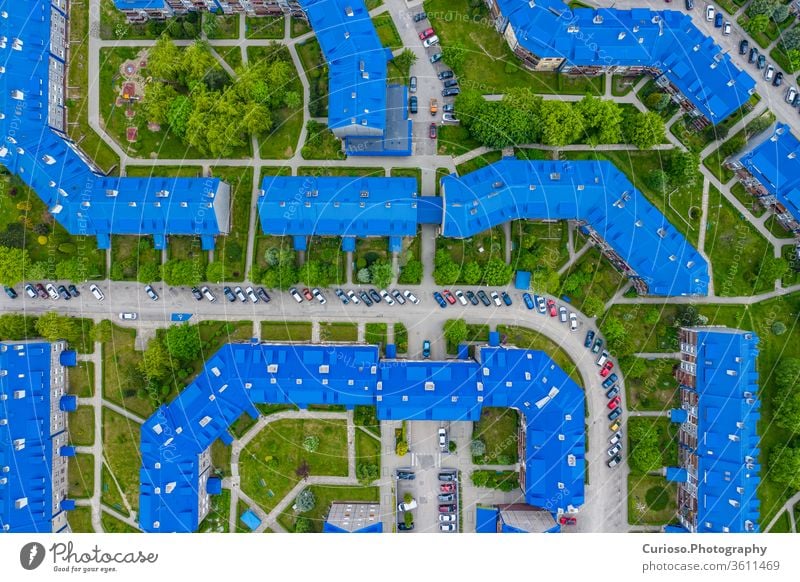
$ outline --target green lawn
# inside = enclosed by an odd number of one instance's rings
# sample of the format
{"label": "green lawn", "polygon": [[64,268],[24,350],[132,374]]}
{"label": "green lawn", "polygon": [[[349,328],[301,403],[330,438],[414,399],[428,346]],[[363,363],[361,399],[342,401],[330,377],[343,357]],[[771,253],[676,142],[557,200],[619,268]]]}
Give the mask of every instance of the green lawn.
{"label": "green lawn", "polygon": [[125,175],[131,177],[157,178],[168,177],[198,177],[202,176],[202,167],[198,166],[182,166],[162,165],[156,166],[144,165],[140,166],[132,165],[126,166]]}
{"label": "green lawn", "polygon": [[381,445],[380,440],[361,430],[356,429],[355,435],[356,466],[364,463],[377,465],[379,468],[381,464]]}
{"label": "green lawn", "polygon": [[767,210],[765,207],[758,203],[757,198],[748,193],[745,186],[738,182],[731,187],[731,192],[743,206],[747,208],[753,216],[757,218],[762,216]]}
{"label": "green lawn", "polygon": [[[291,419],[277,421],[267,425],[243,450],[240,457],[241,489],[246,493],[266,511],[270,511],[300,480],[299,473],[303,463],[307,463],[309,474],[343,476],[347,475],[347,441],[346,420]],[[320,440],[316,452],[308,453],[301,444],[306,436],[315,436]]]}
{"label": "green lawn", "polygon": [[629,410],[650,410],[661,411],[679,406],[679,399],[678,384],[672,373],[673,367],[678,364],[678,360],[666,358],[659,358],[650,360],[639,358],[634,358],[645,362],[645,371],[639,376],[635,378],[629,375],[625,358],[619,363],[625,380],[626,399]]}
{"label": "green lawn", "polygon": [[103,409],[103,448],[105,460],[119,483],[123,494],[133,509],[138,511],[139,495],[139,473],[141,465],[141,456],[139,451],[140,435],[140,425],[108,409]]}
{"label": "green lawn", "polygon": [[123,235],[111,235],[111,259],[110,280],[137,280],[139,269],[141,265],[162,265],[162,252],[154,248],[153,238],[149,236],[140,237]]}
{"label": "green lawn", "polygon": [[170,236],[167,247],[167,256],[168,260],[180,260],[193,262],[195,268],[204,272],[208,261],[208,252],[202,250],[202,245],[200,237],[180,235],[182,236]]}
{"label": "green lawn", "polygon": [[342,141],[334,135],[332,131],[324,124],[309,119],[307,123],[307,132],[306,141],[302,148],[301,153],[303,159],[312,160],[342,160],[346,157],[342,149]]}
{"label": "green lawn", "polygon": [[518,459],[518,436],[519,415],[516,410],[508,408],[496,408],[484,407],[481,411],[480,420],[473,425],[472,440],[480,440],[484,443],[486,452],[483,457],[473,457],[474,464],[499,465],[507,465],[516,463]]}
{"label": "green lawn", "polygon": [[612,80],[612,96],[624,96],[630,93],[639,81],[641,77],[631,77],[619,75],[613,75]]}
{"label": "green lawn", "polygon": [[378,36],[383,46],[389,48],[393,51],[402,47],[403,45],[402,41],[390,13],[384,12],[372,18],[372,21]]}
{"label": "green lawn", "polygon": [[[468,131],[460,125],[443,125],[438,128],[437,141],[437,151],[439,155],[456,157],[480,147],[481,143],[471,137]],[[447,174],[451,173],[448,170]]]}
{"label": "green lawn", "polygon": [[70,498],[88,498],[92,497],[94,490],[94,456],[90,454],[79,454],[68,459],[68,477],[69,481],[68,490],[68,494]]}
{"label": "green lawn", "polygon": [[103,397],[112,402],[120,405],[144,418],[148,417],[154,410],[156,406],[154,401],[149,398],[147,392],[142,388],[144,380],[138,368],[142,358],[142,353],[134,350],[136,330],[128,328],[124,328],[114,325],[111,340],[104,343],[102,349],[103,373]]}
{"label": "green lawn", "polygon": [[405,325],[399,322],[394,324],[394,340],[398,354],[406,354],[408,350],[408,331]]}
{"label": "green lawn", "polygon": [[123,503],[123,498],[119,488],[117,486],[107,465],[104,463],[102,468],[101,481],[101,502],[106,505],[115,509],[119,512],[125,515],[129,514]]}
{"label": "green lawn", "polygon": [[376,438],[380,438],[381,434],[379,422],[377,418],[377,412],[375,406],[365,406],[361,405],[354,408],[354,424],[357,426],[362,426],[376,436]]}
{"label": "green lawn", "polygon": [[741,216],[732,204],[712,185],[709,192],[708,232],[706,236],[705,249],[712,262],[715,293],[720,296],[745,296],[764,292],[774,288],[774,281],[763,280],[759,275],[762,261],[773,254],[772,247],[758,232],[745,217]]}
{"label": "green lawn", "polygon": [[524,349],[540,350],[546,352],[553,360],[569,377],[579,385],[584,385],[581,377],[573,361],[567,352],[549,338],[542,334],[531,329],[519,326],[513,326],[497,325],[497,331],[508,336],[507,343],[518,347]]}
{"label": "green lawn", "polygon": [[[212,443],[211,450],[211,462],[215,472],[224,476],[229,476],[231,473],[230,463],[231,457],[231,447],[224,444],[219,438]],[[236,423],[229,429],[232,435],[239,437],[238,433],[234,433],[234,427]],[[248,418],[247,415],[242,415]]]}
{"label": "green lawn", "polygon": [[274,17],[270,16],[260,16],[256,17],[246,17],[245,23],[247,39],[281,39],[284,37],[285,25],[283,16]]}
{"label": "green lawn", "polygon": [[311,341],[311,331],[312,327],[310,322],[302,322],[278,321],[272,322],[265,321],[261,323],[261,340],[288,341]]}
{"label": "green lawn", "polygon": [[451,174],[451,171],[447,168],[440,168],[442,167],[436,169],[436,186],[435,195],[440,197],[441,193],[440,191],[441,185],[441,180],[442,178]]}
{"label": "green lawn", "polygon": [[328,115],[328,67],[324,60],[319,43],[314,37],[295,46],[310,85],[309,106],[309,111],[312,116],[323,117]]}
{"label": "green lawn", "polygon": [[320,337],[321,341],[332,342],[356,342],[358,338],[358,327],[356,323],[344,322],[320,322]]}
{"label": "green lawn", "polygon": [[290,17],[291,25],[291,38],[296,38],[311,31],[311,29],[307,22],[303,19]]}
{"label": "green lawn", "polygon": [[70,528],[73,533],[94,533],[91,517],[91,507],[79,506],[68,512],[67,519],[70,525]]}
{"label": "green lawn", "polygon": [[242,54],[240,46],[228,47],[216,46],[211,49],[216,52],[234,71],[242,65]]}
{"label": "green lawn", "polygon": [[199,525],[198,532],[203,533],[229,533],[230,497],[231,494],[229,489],[223,489],[220,495],[210,495],[210,507],[209,512],[205,519]]}
{"label": "green lawn", "polygon": [[475,157],[467,161],[456,166],[457,173],[462,176],[470,173],[498,161],[502,158],[502,151],[498,150],[494,150]]}
{"label": "green lawn", "polygon": [[677,511],[677,484],[668,482],[661,476],[637,475],[630,474],[628,478],[628,513],[629,523],[634,524],[662,525],[670,523],[676,519]]}
{"label": "green lawn", "polygon": [[[311,531],[315,533],[321,532],[332,502],[337,501],[359,501],[378,502],[380,491],[379,487],[327,486],[313,485],[309,487],[314,494],[316,501],[314,509],[301,515],[311,520],[312,524]],[[292,532],[295,516],[290,506],[279,516],[278,520],[288,531]]]}
{"label": "green lawn", "polygon": [[784,227],[777,219],[773,213],[766,221],[764,225],[765,227],[770,233],[779,238],[791,238],[793,235],[788,231]]}
{"label": "green lawn", "polygon": [[[318,177],[323,176],[358,177],[385,176],[385,172],[383,168],[332,166],[301,166],[297,168],[297,175]],[[323,237],[325,238],[337,238],[339,237]]]}
{"label": "green lawn", "polygon": [[[185,15],[162,20],[156,19],[151,19],[145,22],[134,24],[127,22],[124,14],[116,9],[112,0],[101,0],[100,29],[100,38],[106,40],[114,40],[123,39],[130,40],[155,39],[165,32],[174,39],[187,39],[197,37],[200,31],[200,13],[193,11]],[[74,18],[70,10],[70,21]]]}
{"label": "green lawn", "polygon": [[[566,221],[548,222],[525,220],[514,220],[511,226],[512,249],[520,248],[521,239],[531,237],[535,238],[535,248],[539,254],[541,265],[550,270],[556,270],[566,263],[569,257],[568,244],[568,226]],[[512,253],[512,264],[514,264],[514,253]]]}
{"label": "green lawn", "polygon": [[790,266],[789,268],[782,278],[782,285],[785,287],[794,285],[800,282],[800,267],[796,258],[796,246],[792,244],[782,246],[782,256]]}
{"label": "green lawn", "polygon": [[81,398],[86,397],[91,397],[94,393],[94,362],[80,362],[68,371],[69,393],[77,396]]}
{"label": "green lawn", "polygon": [[362,267],[367,268],[378,261],[386,261],[391,262],[391,257],[388,248],[388,239],[385,237],[371,237],[369,238],[360,238],[356,240],[356,248],[353,254],[353,282],[357,281],[357,273]]}
{"label": "green lawn", "polygon": [[417,194],[422,196],[422,170],[418,168],[392,168],[390,175],[392,177],[408,177],[415,178],[417,182]]}
{"label": "green lawn", "polygon": [[384,348],[387,342],[387,323],[366,323],[365,328],[365,343],[370,344],[380,344],[382,349]]}
{"label": "green lawn", "polygon": [[249,233],[253,191],[253,168],[244,168],[215,166],[211,168],[213,176],[221,178],[231,185],[231,221],[229,234],[216,237],[216,246],[215,261],[224,261],[226,281],[243,281],[247,274],[246,256]]}
{"label": "green lawn", "polygon": [[791,523],[789,517],[788,511],[784,511],[780,516],[771,529],[769,533],[793,533],[791,527]]}
{"label": "green lawn", "polygon": [[89,446],[94,443],[94,407],[90,406],[79,406],[76,411],[69,416],[69,425],[70,443],[76,445],[82,445]]}
{"label": "green lawn", "polygon": [[347,254],[341,250],[341,237],[328,237],[312,236],[308,241],[306,253],[306,261],[316,260],[325,263],[335,264],[333,279],[330,285],[339,284],[343,284],[346,280],[346,270],[349,266],[346,263]]}
{"label": "green lawn", "polygon": [[214,19],[215,25],[214,30],[209,34],[207,28],[206,31],[208,39],[235,39],[239,38],[239,14],[233,14],[228,15],[220,14],[212,14],[205,11],[202,15],[202,19],[204,23],[209,19]]}
{"label": "green lawn", "polygon": [[261,271],[266,270],[269,266],[266,260],[266,254],[270,249],[289,250],[294,252],[293,242],[290,236],[285,237],[265,235],[260,235],[256,238],[253,256],[254,264],[251,266]]}
{"label": "green lawn", "polygon": [[[563,273],[562,280],[562,288],[560,294],[569,296],[572,302],[578,309],[582,309],[585,301],[590,297],[597,297],[606,302],[611,299],[620,288],[628,284],[628,279],[621,274],[601,253],[595,246],[588,250]],[[577,277],[588,277],[588,284],[582,284],[575,290],[568,292],[563,284],[573,274]]]}
{"label": "green lawn", "polygon": [[135,528],[103,511],[101,519],[102,527],[106,533],[139,533],[141,531]]}
{"label": "green lawn", "polygon": [[651,79],[641,88],[637,94],[637,99],[652,111],[656,111],[663,119],[665,122],[672,118],[676,112],[680,109],[678,104],[670,100],[667,106],[661,109],[660,111],[649,107],[646,101],[649,96],[656,93],[664,94],[653,79]]}

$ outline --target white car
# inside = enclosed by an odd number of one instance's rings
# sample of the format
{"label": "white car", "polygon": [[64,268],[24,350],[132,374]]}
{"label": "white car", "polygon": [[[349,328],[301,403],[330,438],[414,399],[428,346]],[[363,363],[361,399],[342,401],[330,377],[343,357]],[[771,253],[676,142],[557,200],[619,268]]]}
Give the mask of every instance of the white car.
{"label": "white car", "polygon": [[537,309],[541,314],[545,314],[546,312],[546,301],[544,297],[542,296],[536,295],[536,303]]}
{"label": "white car", "polygon": [[562,323],[566,323],[567,321],[568,316],[567,315],[567,311],[565,307],[561,306],[560,308],[559,306],[559,318]]}
{"label": "white car", "polygon": [[461,290],[457,290],[455,291],[455,295],[461,304],[461,305],[466,306],[467,304],[467,300],[464,294]]}
{"label": "white car", "polygon": [[617,465],[621,462],[621,458],[616,456],[613,456],[607,463],[608,467],[613,467]]}
{"label": "white car", "polygon": [[724,24],[723,29],[723,35],[730,35],[731,33],[731,22],[727,20]]}
{"label": "white car", "polygon": [[156,301],[160,298],[151,285],[147,284],[144,289],[145,289],[146,294],[150,297],[151,300]]}
{"label": "white car", "polygon": [[622,433],[618,431],[609,439],[609,444],[614,445],[615,445],[621,441],[622,437]]}
{"label": "white car", "polygon": [[208,301],[212,302],[216,301],[216,297],[212,294],[209,288],[210,287],[205,286],[201,288],[201,292]]}
{"label": "white car", "polygon": [[607,451],[608,455],[608,456],[613,457],[622,450],[622,444],[618,442],[617,444],[616,444]]}
{"label": "white car", "polygon": [[786,96],[785,98],[786,102],[793,105],[795,99],[797,95],[797,90],[794,86],[787,88]]}
{"label": "white car", "polygon": [[253,304],[258,303],[259,300],[254,291],[252,287],[248,286],[245,290],[245,293],[250,300],[251,300]]}
{"label": "white car", "polygon": [[447,431],[443,428],[439,428],[438,431],[439,446],[442,451],[447,451]]}
{"label": "white car", "polygon": [[442,120],[445,123],[459,124],[460,120],[455,117],[453,113],[443,113]]}
{"label": "white car", "polygon": [[706,8],[706,20],[710,22],[714,20],[715,14],[715,9],[713,5],[708,5]]}
{"label": "white car", "polygon": [[426,48],[439,44],[439,39],[437,35],[433,35],[423,41],[423,46]]}
{"label": "white car", "polygon": [[501,306],[502,303],[499,295],[496,291],[492,291],[490,295],[492,299],[496,306]]}
{"label": "white car", "polygon": [[420,303],[419,299],[412,293],[408,290],[404,290],[403,294],[410,302],[416,305]]}
{"label": "white car", "polygon": [[289,291],[290,294],[297,303],[301,303],[303,302],[303,298],[298,292],[296,287],[292,287]]}
{"label": "white car", "polygon": [[59,299],[60,296],[56,289],[52,284],[49,283],[45,285],[45,288],[47,292],[51,299],[55,300]]}
{"label": "white car", "polygon": [[98,286],[94,284],[93,283],[90,287],[90,291],[95,298],[99,301],[103,301],[104,299],[104,295]]}
{"label": "white car", "polygon": [[247,302],[247,298],[244,293],[241,287],[237,285],[234,289],[234,293],[238,299],[242,302]]}
{"label": "white car", "polygon": [[138,314],[134,312],[121,312],[123,313],[119,313],[119,318],[124,321],[129,320],[134,320],[138,319]]}
{"label": "white car", "polygon": [[575,332],[578,328],[578,323],[576,314],[570,311],[569,316],[570,330]]}
{"label": "white car", "polygon": [[775,73],[775,69],[772,65],[768,65],[764,73],[764,79],[767,81],[771,81],[773,78]]}
{"label": "white car", "polygon": [[394,299],[390,295],[387,290],[383,289],[379,291],[380,295],[383,299],[388,305],[394,305],[395,303]]}
{"label": "white car", "polygon": [[409,511],[414,509],[418,507],[417,502],[414,498],[411,501],[407,503],[403,502],[399,504],[398,505],[398,511],[402,512],[403,511]]}
{"label": "white car", "polygon": [[34,287],[30,284],[25,284],[24,289],[29,298],[36,298],[39,296],[38,295]]}
{"label": "white car", "polygon": [[440,523],[439,526],[440,531],[445,532],[451,532],[456,531],[457,526],[453,523]]}
{"label": "white car", "polygon": [[312,291],[313,296],[317,299],[320,304],[326,304],[326,299],[322,293],[319,288],[313,288]]}
{"label": "white car", "polygon": [[451,522],[455,522],[456,520],[456,515],[454,514],[440,514],[439,517],[439,521],[445,523]]}
{"label": "white car", "polygon": [[353,290],[348,290],[346,293],[347,296],[353,304],[358,304],[361,302],[360,301]]}

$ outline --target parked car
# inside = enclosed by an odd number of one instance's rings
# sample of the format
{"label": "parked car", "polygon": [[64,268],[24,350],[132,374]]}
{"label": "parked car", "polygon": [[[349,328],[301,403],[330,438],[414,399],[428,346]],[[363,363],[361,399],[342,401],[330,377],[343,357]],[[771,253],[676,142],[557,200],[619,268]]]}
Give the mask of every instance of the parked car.
{"label": "parked car", "polygon": [[411,114],[416,114],[418,111],[418,98],[415,96],[411,96],[410,99],[410,104],[409,108]]}
{"label": "parked car", "polygon": [[435,32],[434,29],[429,27],[419,33],[419,38],[420,40],[424,40],[432,36],[434,36]]}
{"label": "parked car", "polygon": [[403,502],[399,503],[397,508],[399,512],[410,511],[417,508],[418,505],[416,500],[413,499],[409,502]]}
{"label": "parked car", "polygon": [[74,284],[70,284],[67,288],[72,297],[76,298],[80,296],[80,292]]}
{"label": "parked car", "polygon": [[4,286],[4,290],[7,296],[11,299],[16,299],[18,295],[17,294],[17,293],[13,288],[8,286]]}
{"label": "parked car", "polygon": [[303,288],[302,292],[303,296],[306,300],[310,301],[313,299],[313,295],[310,289],[308,288]]}
{"label": "parked car", "polygon": [[297,303],[301,303],[303,302],[303,298],[298,291],[296,287],[289,288],[289,292],[292,297]]}
{"label": "parked car", "polygon": [[609,357],[609,353],[605,351],[604,350],[596,360],[596,365],[601,367],[604,366],[607,361]]}
{"label": "parked car", "polygon": [[558,313],[556,305],[554,300],[552,299],[547,299],[547,307],[549,311],[550,316],[553,317],[557,317]]}
{"label": "parked car", "polygon": [[501,294],[501,297],[506,306],[511,306],[512,304],[512,300],[508,293],[504,290]]}
{"label": "parked car", "polygon": [[434,64],[442,59],[442,55],[443,56],[441,52],[432,55],[429,59],[430,63]]}
{"label": "parked car", "polygon": [[542,296],[534,295],[534,300],[536,304],[538,312],[542,314],[545,314],[547,310],[547,305],[544,297]]}
{"label": "parked car", "polygon": [[748,63],[752,64],[756,62],[759,52],[757,48],[753,47],[754,48],[750,48],[748,55]]}
{"label": "parked car", "polygon": [[420,13],[416,13],[413,17],[414,22],[419,22],[425,19],[427,16],[425,12],[418,12]]}
{"label": "parked car", "polygon": [[492,291],[490,294],[491,297],[493,302],[494,302],[495,306],[501,306],[501,300],[499,295],[496,291]]}
{"label": "parked car", "polygon": [[560,308],[559,306],[559,319],[561,323],[566,323],[568,318],[567,315],[567,310],[565,307],[561,306]]}
{"label": "parked car", "polygon": [[577,523],[577,519],[575,517],[571,516],[566,516],[562,515],[559,519],[559,524],[564,525],[574,525]]}
{"label": "parked car", "polygon": [[244,293],[241,287],[237,285],[234,289],[234,293],[239,300],[244,303],[247,302],[247,298]]}
{"label": "parked car", "polygon": [[488,296],[487,295],[484,290],[478,290],[477,295],[480,300],[483,304],[485,306],[490,306],[491,303]]}
{"label": "parked car", "polygon": [[383,289],[379,291],[379,293],[384,302],[388,304],[389,305],[394,305],[395,303],[394,299],[391,296],[387,290]]}
{"label": "parked car", "polygon": [[203,295],[200,290],[200,289],[196,287],[192,287],[191,292],[192,295],[196,301],[200,301],[203,299]]}
{"label": "parked car", "polygon": [[454,492],[455,490],[455,485],[452,483],[444,483],[440,484],[440,491],[443,493]]}
{"label": "parked car", "polygon": [[445,123],[459,124],[460,120],[455,117],[452,113],[443,113],[442,120]]}
{"label": "parked car", "polygon": [[529,310],[533,310],[535,307],[533,300],[528,292],[522,294],[523,300],[526,306]]}
{"label": "parked car", "polygon": [[38,294],[34,286],[29,283],[24,286],[24,289],[29,298],[33,299],[38,297]]}
{"label": "parked car", "polygon": [[398,304],[403,305],[405,304],[406,300],[400,291],[396,289],[395,289],[391,291],[391,293],[392,297],[396,300]]}
{"label": "parked car", "polygon": [[602,347],[603,343],[603,341],[601,338],[597,338],[592,348],[592,353],[598,353]]}
{"label": "parked car", "polygon": [[434,291],[433,294],[434,298],[440,306],[442,308],[446,308],[447,304],[443,297],[442,296],[438,291]]}
{"label": "parked car", "polygon": [[739,44],[739,55],[743,55],[747,54],[749,46],[749,42],[747,39],[743,39]]}
{"label": "parked car", "polygon": [[456,303],[456,300],[453,294],[447,289],[443,290],[443,295],[445,299],[448,303],[452,305]]}
{"label": "parked car", "polygon": [[715,9],[713,5],[708,5],[706,8],[706,20],[709,22],[713,21],[715,16]]}
{"label": "parked car", "polygon": [[471,290],[466,292],[466,296],[470,303],[474,306],[478,305],[479,301],[475,293]]}
{"label": "parked car", "polygon": [[257,294],[260,299],[266,303],[269,303],[271,299],[269,295],[265,290],[263,287],[258,287],[256,291]]}
{"label": "parked car", "polygon": [[723,35],[730,35],[732,29],[731,22],[726,20],[723,26]]}
{"label": "parked car", "polygon": [[607,452],[610,457],[614,457],[615,456],[621,451],[622,447],[620,443],[617,443],[617,444],[610,448]]}
{"label": "parked car", "polygon": [[[229,286],[224,286],[223,289],[223,293],[226,298],[229,302],[232,302],[236,301],[236,297],[232,290]],[[291,289],[290,292],[291,294]]]}
{"label": "parked car", "polygon": [[[440,448],[443,452],[447,450],[448,442],[446,429],[440,427],[438,430],[438,439]],[[452,500],[452,494],[450,499],[445,499],[447,500],[440,499],[440,501],[448,501]]]}
{"label": "parked car", "polygon": [[442,504],[444,505],[439,505],[438,509],[440,513],[453,513],[457,511],[457,506],[454,504]]}
{"label": "parked car", "polygon": [[602,377],[606,377],[610,372],[613,369],[614,365],[612,361],[609,360],[605,362],[605,365],[601,368],[600,372],[600,376]]}
{"label": "parked car", "polygon": [[721,12],[715,14],[714,23],[715,28],[722,28],[723,24],[724,18]]}
{"label": "parked car", "polygon": [[461,290],[455,290],[455,295],[458,300],[461,304],[462,305],[466,306],[467,304],[467,300],[464,294]]}
{"label": "parked car", "polygon": [[454,514],[440,514],[439,517],[439,521],[442,522],[446,523],[451,522],[455,522],[457,516]]}
{"label": "parked car", "polygon": [[412,471],[406,471],[398,470],[397,473],[397,478],[401,480],[414,480],[415,478],[415,473]]}
{"label": "parked car", "polygon": [[779,71],[779,72],[776,73],[772,82],[773,86],[780,86],[782,83],[784,78],[783,73]]}
{"label": "parked car", "polygon": [[419,300],[411,291],[407,290],[406,289],[403,293],[406,299],[407,299],[412,303],[416,305],[419,304]]}
{"label": "parked car", "polygon": [[96,284],[92,284],[90,287],[90,291],[95,298],[99,301],[103,301],[104,299],[104,294]]}
{"label": "parked car", "polygon": [[685,0],[685,6],[687,11],[692,10],[693,10],[694,6],[694,0]]}
{"label": "parked car", "polygon": [[607,409],[608,408],[611,410],[615,409],[620,405],[621,399],[619,395],[617,395],[608,401],[607,405]]}
{"label": "parked car", "polygon": [[609,376],[602,384],[605,389],[610,388],[618,379],[618,375],[615,373]]}
{"label": "parked car", "polygon": [[610,399],[618,395],[620,391],[618,385],[614,385],[606,392],[606,396],[609,400]]}
{"label": "parked car", "polygon": [[769,64],[766,68],[763,76],[766,81],[772,81],[773,78],[775,74],[775,70],[773,66]]}
{"label": "parked car", "polygon": [[45,289],[48,295],[51,299],[55,300],[59,299],[59,295],[54,285],[47,283],[49,284],[45,285]]}
{"label": "parked car", "polygon": [[312,293],[313,297],[315,297],[319,303],[323,305],[327,303],[326,299],[323,294],[320,290],[319,288],[313,288]]}
{"label": "parked car", "polygon": [[397,525],[397,530],[400,531],[412,531],[414,528],[414,523],[412,522],[409,524],[407,526],[405,522],[398,522]]}
{"label": "parked car", "polygon": [[341,288],[337,288],[334,292],[335,296],[338,297],[343,304],[346,305],[349,303],[349,299]]}
{"label": "parked car", "polygon": [[447,97],[456,96],[460,94],[460,88],[458,87],[452,87],[450,88],[444,89],[441,93],[442,97]]}
{"label": "parked car", "polygon": [[373,302],[377,304],[381,302],[381,297],[377,290],[373,289],[369,289],[369,295]]}
{"label": "parked car", "polygon": [[621,441],[623,436],[621,432],[617,431],[609,438],[609,444],[614,445]]}
{"label": "parked car", "polygon": [[792,86],[787,89],[787,90],[785,99],[787,103],[791,104],[789,105],[794,105],[794,102],[798,94],[797,89]]}
{"label": "parked car", "polygon": [[259,299],[254,290],[253,287],[249,286],[245,288],[245,293],[247,297],[248,297],[253,304],[258,303]]}
{"label": "parked car", "polygon": [[454,523],[440,523],[439,526],[440,531],[445,532],[452,532],[456,531],[457,527],[458,526]]}
{"label": "parked car", "polygon": [[347,293],[347,297],[356,305],[360,303],[360,301],[358,297],[354,291],[352,290],[348,290]]}
{"label": "parked car", "polygon": [[619,406],[613,410],[607,415],[608,419],[613,421],[614,420],[618,418],[622,414],[622,410]]}
{"label": "parked car", "polygon": [[570,331],[576,331],[578,328],[578,323],[576,314],[574,312],[570,312],[569,317]]}
{"label": "parked car", "polygon": [[617,465],[621,462],[621,457],[620,455],[616,455],[607,462],[608,467],[613,467]]}
{"label": "parked car", "polygon": [[440,472],[438,475],[438,480],[442,482],[452,482],[457,480],[456,478],[456,474],[451,472]]}
{"label": "parked car", "polygon": [[587,348],[591,348],[595,335],[595,333],[593,330],[589,330],[586,334],[584,342],[584,346]]}
{"label": "parked car", "polygon": [[206,299],[211,302],[215,302],[216,298],[207,286],[205,286],[201,288],[201,292]]}
{"label": "parked car", "polygon": [[69,300],[71,299],[71,295],[67,289],[65,285],[59,285],[57,289],[58,292],[61,297],[65,300]]}
{"label": "parked car", "polygon": [[615,432],[619,430],[621,425],[620,426],[620,421],[614,421],[609,425],[609,429],[613,432]]}
{"label": "parked car", "polygon": [[148,284],[148,285],[145,286],[145,291],[149,298],[154,301],[157,301],[159,298],[158,294],[157,294],[152,286]]}
{"label": "parked car", "polygon": [[442,111],[446,113],[454,113],[454,104],[450,103],[446,104],[443,104]]}
{"label": "parked car", "polygon": [[760,69],[764,69],[766,65],[766,59],[765,55],[761,54],[759,54],[757,60],[757,68]]}
{"label": "parked car", "polygon": [[434,35],[423,41],[423,47],[428,48],[432,46],[437,45],[439,44],[439,40],[438,36]]}
{"label": "parked car", "polygon": [[417,77],[415,76],[411,76],[409,80],[409,88],[410,92],[415,93],[417,90]]}
{"label": "parked car", "polygon": [[366,291],[360,291],[358,295],[364,302],[366,306],[371,307],[373,304],[373,302],[369,295]]}
{"label": "parked car", "polygon": [[452,70],[444,70],[438,73],[438,79],[441,80],[445,80],[454,78],[454,74]]}
{"label": "parked car", "polygon": [[448,79],[444,81],[443,85],[445,88],[449,88],[458,86],[458,80],[453,78],[454,79]]}
{"label": "parked car", "polygon": [[119,313],[119,319],[124,321],[131,320],[135,320],[138,318],[138,314],[134,312],[121,312],[123,313]]}
{"label": "parked car", "polygon": [[429,358],[431,353],[431,345],[430,341],[426,339],[426,340],[423,341],[423,347],[422,352],[423,358]]}
{"label": "parked car", "polygon": [[44,299],[48,299],[49,295],[47,291],[44,286],[40,283],[36,283],[35,287],[40,298]]}
{"label": "parked car", "polygon": [[435,123],[431,123],[429,127],[429,138],[432,139],[436,139],[437,137],[437,127]]}

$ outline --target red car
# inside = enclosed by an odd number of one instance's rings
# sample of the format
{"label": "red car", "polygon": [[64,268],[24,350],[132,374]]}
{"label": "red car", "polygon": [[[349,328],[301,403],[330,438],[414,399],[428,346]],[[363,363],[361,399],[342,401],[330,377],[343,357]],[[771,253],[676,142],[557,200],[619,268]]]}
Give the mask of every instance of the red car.
{"label": "red car", "polygon": [[561,516],[559,519],[559,523],[562,525],[574,525],[578,522],[577,521],[575,517],[565,516]]}
{"label": "red car", "polygon": [[314,299],[314,298],[311,292],[308,288],[304,288],[302,293],[305,298],[310,301]]}
{"label": "red car", "polygon": [[605,377],[609,375],[610,371],[613,369],[614,365],[609,359],[604,365],[600,371],[600,373],[601,377]]}
{"label": "red car", "polygon": [[443,292],[443,295],[447,301],[451,305],[456,303],[456,300],[452,293],[448,290],[446,288]]}
{"label": "red car", "polygon": [[424,40],[428,38],[433,35],[434,35],[434,30],[433,28],[429,28],[419,33],[419,38],[420,40]]}
{"label": "red car", "polygon": [[547,301],[547,305],[551,317],[555,317],[557,316],[557,312],[556,305],[553,299],[548,299]]}
{"label": "red car", "polygon": [[437,127],[435,123],[431,123],[429,129],[429,136],[432,140],[437,138]]}
{"label": "red car", "polygon": [[450,493],[455,491],[455,485],[452,483],[445,483],[440,485],[440,491],[443,493]]}
{"label": "red car", "polygon": [[619,406],[621,401],[619,396],[617,396],[608,402],[607,406],[610,410],[614,410],[615,409]]}

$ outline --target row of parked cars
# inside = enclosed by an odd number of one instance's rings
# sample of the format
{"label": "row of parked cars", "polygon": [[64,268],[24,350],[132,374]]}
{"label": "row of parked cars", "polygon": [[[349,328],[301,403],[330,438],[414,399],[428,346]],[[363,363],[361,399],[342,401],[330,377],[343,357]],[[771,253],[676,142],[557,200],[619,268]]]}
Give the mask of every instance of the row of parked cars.
{"label": "row of parked cars", "polygon": [[608,417],[612,422],[609,427],[612,433],[607,451],[609,458],[606,464],[610,467],[616,466],[621,462],[622,436],[620,430],[620,418],[622,414],[620,390],[618,383],[619,378],[616,373],[610,373],[614,366],[607,351],[602,350],[603,340],[597,336],[594,330],[588,330],[583,345],[594,354],[599,354],[596,360],[596,365],[600,367],[600,376],[605,378],[602,384],[602,388],[608,401],[607,406],[609,410]]}
{"label": "row of parked cars", "polygon": [[[385,289],[378,290],[374,289],[361,290],[359,292],[337,288],[334,293],[344,305],[352,304],[357,305],[362,302],[370,308],[373,304],[403,305],[407,302],[418,305],[421,301],[409,290],[401,291],[397,289],[389,291]],[[288,290],[290,295],[297,303],[301,303],[305,300],[312,301],[316,299],[319,304],[326,304],[327,300],[323,292],[318,288],[304,288],[300,292],[295,286]]]}
{"label": "row of parked cars", "polygon": [[[68,300],[79,297],[81,294],[77,287],[73,284],[67,285],[62,284],[57,286],[52,283],[26,283],[23,287],[24,293],[31,299],[39,298],[57,300],[61,299]],[[93,296],[100,301],[104,300],[105,296],[96,284],[92,284],[89,288]],[[4,290],[7,296],[12,299],[16,299],[18,295],[17,291],[12,287],[8,286],[4,286]]]}

